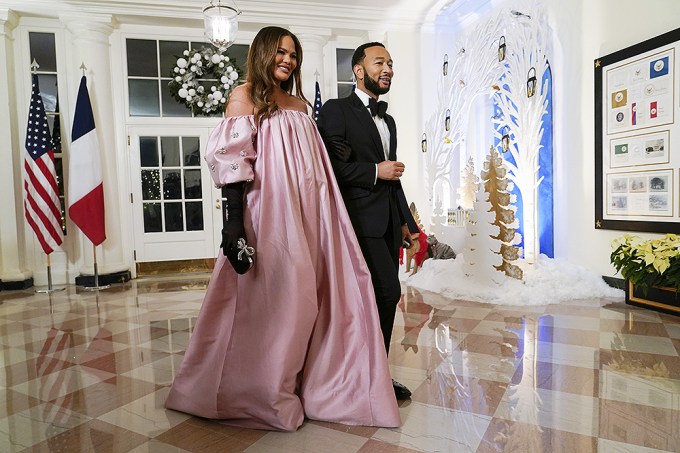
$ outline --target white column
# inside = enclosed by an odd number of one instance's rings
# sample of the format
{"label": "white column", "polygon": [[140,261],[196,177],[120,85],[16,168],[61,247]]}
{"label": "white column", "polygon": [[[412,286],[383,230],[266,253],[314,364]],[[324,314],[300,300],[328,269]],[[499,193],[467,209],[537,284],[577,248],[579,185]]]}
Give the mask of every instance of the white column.
{"label": "white column", "polygon": [[[113,19],[111,15],[101,14],[73,15],[59,17],[70,32],[73,54],[72,67],[67,70],[72,75],[69,80],[73,87],[69,87],[73,93],[77,93],[77,87],[82,73],[79,68],[82,62],[87,68],[86,73],[101,155],[105,206],[105,221],[107,239],[97,249],[98,272],[103,275],[129,271],[129,267],[123,255],[123,241],[120,197],[116,146],[114,104],[118,100],[114,99],[111,80],[112,66],[110,55],[110,36],[114,29]],[[69,234],[78,234],[80,247],[80,273],[88,275],[94,274],[92,243],[72,224]],[[74,109],[76,99],[74,95],[69,109]]]}
{"label": "white column", "polygon": [[303,91],[306,98],[313,104],[315,95],[316,72],[320,73],[319,78],[320,87],[324,87],[324,60],[323,49],[331,35],[331,30],[324,28],[290,26],[290,31],[295,34],[300,41],[303,51],[302,80]]}
{"label": "white column", "polygon": [[2,201],[2,215],[0,215],[0,279],[3,283],[28,281],[32,276],[31,271],[27,269],[24,257],[25,241],[23,225],[23,205],[21,169],[23,164],[22,147],[19,143],[18,132],[19,125],[16,116],[16,90],[13,66],[14,61],[12,32],[18,21],[17,15],[7,8],[0,8],[0,100],[0,134],[0,161],[4,163],[0,167],[0,197]]}

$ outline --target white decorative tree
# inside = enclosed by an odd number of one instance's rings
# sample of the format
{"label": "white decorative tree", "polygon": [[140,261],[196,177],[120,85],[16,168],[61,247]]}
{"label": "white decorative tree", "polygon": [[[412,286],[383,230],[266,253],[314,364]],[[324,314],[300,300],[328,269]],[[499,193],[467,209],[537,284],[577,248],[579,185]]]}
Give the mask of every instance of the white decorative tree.
{"label": "white decorative tree", "polygon": [[504,62],[505,70],[496,95],[496,99],[500,113],[494,117],[497,138],[502,139],[503,134],[508,134],[512,140],[508,149],[514,160],[513,164],[506,159],[505,165],[509,168],[509,178],[517,187],[521,194],[524,240],[524,258],[530,264],[534,262],[539,252],[538,209],[538,187],[543,179],[538,177],[539,167],[539,154],[543,132],[543,118],[547,111],[548,104],[547,97],[549,90],[548,81],[541,85],[544,76],[549,67],[546,55],[548,40],[542,9],[537,8],[532,11],[532,16],[515,14],[515,18],[511,22],[506,33],[507,52]]}
{"label": "white decorative tree", "polygon": [[475,195],[478,189],[480,180],[478,176],[475,173],[474,164],[474,160],[472,156],[469,156],[465,167],[461,173],[461,183],[457,191],[459,195],[457,202],[460,207],[464,209],[472,209],[475,199]]}
{"label": "white decorative tree", "polygon": [[503,262],[501,256],[496,252],[499,248],[499,241],[493,238],[499,234],[499,228],[494,224],[496,216],[486,191],[482,190],[477,192],[473,210],[470,214],[466,226],[467,233],[463,255],[465,260],[463,267],[465,275],[471,279],[481,284],[499,284],[505,279],[504,274],[496,270],[496,266],[501,266]]}

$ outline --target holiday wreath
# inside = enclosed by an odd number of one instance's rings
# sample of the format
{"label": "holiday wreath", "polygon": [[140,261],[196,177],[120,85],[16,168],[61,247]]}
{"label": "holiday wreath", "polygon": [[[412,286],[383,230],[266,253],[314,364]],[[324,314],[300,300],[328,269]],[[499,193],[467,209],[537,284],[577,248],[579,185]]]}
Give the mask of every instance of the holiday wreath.
{"label": "holiday wreath", "polygon": [[226,103],[230,92],[234,88],[239,77],[239,72],[235,65],[226,54],[222,53],[215,49],[203,47],[197,50],[185,50],[182,57],[178,58],[171,75],[172,79],[169,83],[170,93],[177,101],[183,104],[195,114],[207,116],[224,112]]}

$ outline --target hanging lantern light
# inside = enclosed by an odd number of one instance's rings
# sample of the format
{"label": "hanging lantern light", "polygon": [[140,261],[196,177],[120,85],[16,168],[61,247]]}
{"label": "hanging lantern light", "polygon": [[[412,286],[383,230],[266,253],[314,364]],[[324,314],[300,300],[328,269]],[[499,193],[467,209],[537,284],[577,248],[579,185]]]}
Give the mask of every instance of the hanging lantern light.
{"label": "hanging lantern light", "polygon": [[502,149],[503,152],[507,152],[509,148],[510,136],[509,138],[508,127],[507,125],[502,128],[503,133],[501,141]]}
{"label": "hanging lantern light", "polygon": [[238,17],[241,13],[233,0],[228,0],[224,2],[221,0],[214,1],[210,0],[210,4],[203,9],[205,34],[206,39],[221,51],[223,51],[235,42],[238,27]]}
{"label": "hanging lantern light", "polygon": [[447,109],[446,111],[445,124],[445,130],[448,131],[450,130],[450,109]]}
{"label": "hanging lantern light", "polygon": [[536,77],[536,71],[534,67],[531,67],[529,71],[528,70],[527,87],[527,97],[531,97],[534,96],[536,87],[537,80]]}
{"label": "hanging lantern light", "polygon": [[448,54],[445,54],[444,56],[443,71],[443,75],[446,76],[447,76],[448,72]]}
{"label": "hanging lantern light", "polygon": [[421,147],[423,153],[427,152],[427,138],[426,133],[424,133],[422,134]]}
{"label": "hanging lantern light", "polygon": [[498,60],[499,62],[505,60],[506,50],[505,36],[501,36],[499,40],[498,55]]}

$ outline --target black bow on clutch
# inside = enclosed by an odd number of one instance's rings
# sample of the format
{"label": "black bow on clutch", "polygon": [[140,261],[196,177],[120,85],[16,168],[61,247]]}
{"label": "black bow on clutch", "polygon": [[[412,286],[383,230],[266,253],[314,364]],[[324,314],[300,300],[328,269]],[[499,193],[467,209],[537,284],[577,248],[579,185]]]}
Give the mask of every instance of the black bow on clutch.
{"label": "black bow on clutch", "polygon": [[388,107],[388,103],[384,101],[378,101],[373,98],[369,98],[369,107],[372,116],[377,116],[381,118],[384,118]]}

